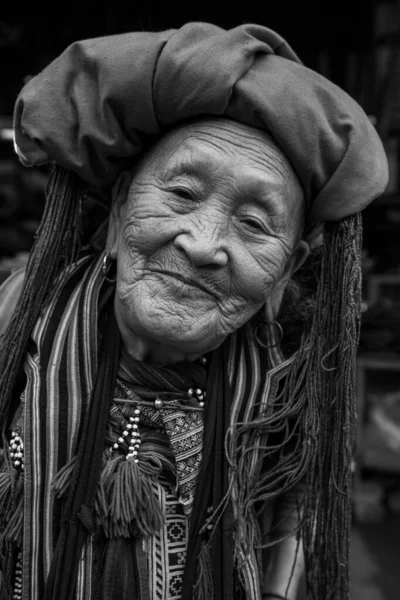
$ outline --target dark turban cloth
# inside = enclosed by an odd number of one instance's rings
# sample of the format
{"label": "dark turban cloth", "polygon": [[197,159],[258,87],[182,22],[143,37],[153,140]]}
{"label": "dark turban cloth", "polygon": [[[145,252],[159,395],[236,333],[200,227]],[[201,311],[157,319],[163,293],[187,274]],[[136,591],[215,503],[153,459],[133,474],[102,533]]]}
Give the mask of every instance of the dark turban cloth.
{"label": "dark turban cloth", "polygon": [[242,25],[227,31],[207,23],[188,23],[180,29],[154,33],[138,32],[76,42],[24,87],[17,100],[15,111],[15,145],[24,165],[36,165],[53,160],[96,187],[109,186],[128,162],[143,151],[143,134],[156,135],[186,119],[207,115],[226,117],[267,131],[275,140],[291,164],[301,183],[305,194],[309,217],[312,221],[337,220],[361,210],[385,189],[388,177],[386,157],[377,133],[362,109],[349,95],[325,78],[305,67],[284,39],[269,29],[258,25]]}

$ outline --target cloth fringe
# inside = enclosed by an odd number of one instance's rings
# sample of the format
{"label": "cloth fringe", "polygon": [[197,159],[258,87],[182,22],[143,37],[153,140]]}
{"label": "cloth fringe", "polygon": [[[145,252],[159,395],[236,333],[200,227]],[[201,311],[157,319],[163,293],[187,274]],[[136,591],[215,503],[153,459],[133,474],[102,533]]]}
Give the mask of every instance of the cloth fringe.
{"label": "cloth fringe", "polygon": [[142,465],[143,459],[139,458],[139,464],[132,459],[126,459],[123,455],[110,461],[108,467],[103,470],[101,477],[95,505],[96,514],[107,538],[128,538],[132,536],[142,535],[147,536],[153,534],[161,528],[164,523],[164,518],[161,508],[152,488],[152,480],[159,471],[154,471],[153,476],[149,475],[149,468]]}
{"label": "cloth fringe", "polygon": [[7,470],[0,472],[0,523],[1,527],[0,544],[0,553],[1,548],[4,543],[12,542],[21,548],[22,540],[23,502],[23,478],[22,473],[18,471],[10,465],[3,465]]}
{"label": "cloth fringe", "polygon": [[193,590],[193,600],[209,600],[214,598],[213,568],[210,545],[204,543],[200,552],[198,559],[197,576],[197,580]]}
{"label": "cloth fringe", "polygon": [[[154,493],[152,483],[156,482],[158,476],[162,469],[162,465],[141,455],[138,464],[132,459],[126,459],[123,455],[113,459],[111,455],[103,467],[97,490],[95,502],[95,514],[96,524],[102,528],[107,538],[126,538],[139,535],[152,535],[162,527],[165,519],[158,501]],[[52,489],[57,498],[63,498],[68,491],[76,462],[76,457],[73,457],[57,474],[52,483]],[[109,450],[105,452],[109,456]]]}
{"label": "cloth fringe", "polygon": [[6,469],[8,470],[0,473],[0,523],[2,527],[2,530],[9,517],[9,512],[10,506],[12,502],[13,496],[12,473],[11,469]]}
{"label": "cloth fringe", "polygon": [[3,435],[9,422],[9,409],[16,379],[25,354],[30,335],[61,266],[70,264],[76,258],[79,247],[79,190],[75,181],[77,176],[55,164],[46,191],[47,201],[42,220],[37,232],[26,270],[23,288],[12,319],[2,337],[0,348],[0,421]]}
{"label": "cloth fringe", "polygon": [[64,467],[59,471],[55,477],[52,482],[52,488],[53,492],[57,498],[62,498],[66,493],[71,483],[72,476],[74,471],[76,460],[76,456],[73,456],[71,460],[64,465]]}
{"label": "cloth fringe", "polygon": [[355,215],[339,222],[326,225],[324,250],[321,274],[317,295],[317,309],[312,327],[306,370],[306,392],[309,404],[307,431],[313,448],[309,482],[310,493],[306,496],[305,514],[306,518],[303,529],[307,587],[307,600],[346,600],[349,596],[349,576],[348,567],[351,518],[351,463],[354,447],[355,421],[355,376],[356,354],[359,339],[361,298],[361,258],[362,234],[361,215]]}

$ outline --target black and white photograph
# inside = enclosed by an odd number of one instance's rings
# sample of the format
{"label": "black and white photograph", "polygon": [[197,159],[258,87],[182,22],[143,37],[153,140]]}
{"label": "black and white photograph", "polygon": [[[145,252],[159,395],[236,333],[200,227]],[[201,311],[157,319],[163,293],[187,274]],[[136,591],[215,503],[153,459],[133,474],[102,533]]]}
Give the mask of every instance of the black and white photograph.
{"label": "black and white photograph", "polygon": [[123,2],[15,3],[5,0],[0,20],[0,600],[400,600],[400,0],[306,0],[302,2]]}

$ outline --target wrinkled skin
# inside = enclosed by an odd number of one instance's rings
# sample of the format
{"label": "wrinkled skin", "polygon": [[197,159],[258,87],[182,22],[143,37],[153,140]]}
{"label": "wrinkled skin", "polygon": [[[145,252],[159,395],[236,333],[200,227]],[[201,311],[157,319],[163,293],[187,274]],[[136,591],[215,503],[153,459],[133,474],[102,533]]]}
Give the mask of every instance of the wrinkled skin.
{"label": "wrinkled skin", "polygon": [[304,205],[301,187],[287,160],[265,132],[224,119],[208,119],[187,124],[165,135],[137,165],[133,174],[124,173],[113,188],[114,200],[107,245],[109,253],[117,260],[117,285],[115,309],[125,348],[133,358],[159,364],[195,359],[220,345],[228,335],[246,322],[265,304],[268,314],[273,318],[288,279],[307,254],[306,245],[301,239]]}

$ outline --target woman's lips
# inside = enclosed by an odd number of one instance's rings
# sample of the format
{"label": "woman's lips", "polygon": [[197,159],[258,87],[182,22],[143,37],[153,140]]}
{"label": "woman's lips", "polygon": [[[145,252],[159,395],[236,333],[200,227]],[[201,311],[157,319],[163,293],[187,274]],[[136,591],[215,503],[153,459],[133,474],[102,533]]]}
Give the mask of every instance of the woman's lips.
{"label": "woman's lips", "polygon": [[193,286],[210,295],[217,299],[218,299],[215,291],[203,283],[199,283],[196,279],[184,276],[179,273],[166,270],[151,270],[151,272],[169,276],[177,279],[187,285]]}

